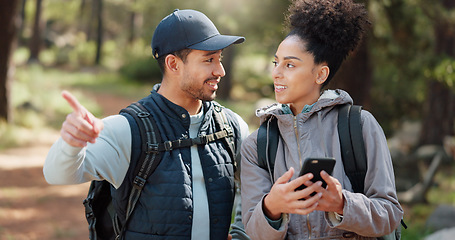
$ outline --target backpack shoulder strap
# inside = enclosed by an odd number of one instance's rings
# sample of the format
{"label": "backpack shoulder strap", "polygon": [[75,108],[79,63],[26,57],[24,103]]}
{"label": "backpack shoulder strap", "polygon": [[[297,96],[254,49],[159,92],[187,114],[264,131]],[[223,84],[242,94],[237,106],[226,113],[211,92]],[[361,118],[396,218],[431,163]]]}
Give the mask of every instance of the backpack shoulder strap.
{"label": "backpack shoulder strap", "polygon": [[128,201],[125,223],[120,234],[121,235],[126,228],[127,222],[133,211],[148,177],[152,174],[160,162],[161,160],[161,152],[156,150],[156,144],[161,142],[161,138],[159,130],[152,116],[145,107],[138,103],[134,103],[120,111],[130,114],[135,120],[140,130],[142,146],[142,150],[134,171],[134,177],[131,190]]}
{"label": "backpack shoulder strap", "polygon": [[276,182],[273,177],[276,154],[278,146],[279,136],[279,132],[277,120],[275,117],[272,116],[262,123],[258,130],[257,140],[257,144],[258,166],[268,171],[272,179],[272,182]]}
{"label": "backpack shoulder strap", "polygon": [[[359,193],[364,193],[364,182],[368,166],[362,131],[361,114],[362,106],[346,104],[340,107],[338,118],[338,128],[343,162],[346,173],[351,182],[354,192]],[[401,237],[401,228],[400,227],[392,234],[397,234]],[[408,228],[403,219],[401,219],[401,225],[406,229]],[[399,237],[395,238],[399,240]]]}
{"label": "backpack shoulder strap", "polygon": [[216,139],[222,139],[223,142],[227,148],[227,149],[232,160],[235,162],[236,149],[233,130],[227,119],[225,111],[224,112],[223,107],[216,102],[213,101],[214,105],[214,112],[213,110],[214,115],[215,123],[220,131],[214,133]]}
{"label": "backpack shoulder strap", "polygon": [[364,181],[367,169],[367,160],[362,132],[361,117],[362,106],[346,104],[340,107],[338,118],[338,128],[343,164],[346,173],[351,182],[354,192],[359,193],[364,193]]}

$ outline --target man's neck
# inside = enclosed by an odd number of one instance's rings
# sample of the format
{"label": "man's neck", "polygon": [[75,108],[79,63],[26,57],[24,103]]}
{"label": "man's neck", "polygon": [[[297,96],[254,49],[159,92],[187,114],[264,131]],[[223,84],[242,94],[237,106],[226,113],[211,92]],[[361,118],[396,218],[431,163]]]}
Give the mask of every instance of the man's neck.
{"label": "man's neck", "polygon": [[195,115],[200,112],[202,106],[202,102],[201,100],[188,97],[186,97],[186,94],[180,92],[175,90],[176,88],[172,86],[165,84],[162,83],[160,87],[157,92],[163,96],[170,101],[177,105],[182,107],[187,110],[190,115]]}

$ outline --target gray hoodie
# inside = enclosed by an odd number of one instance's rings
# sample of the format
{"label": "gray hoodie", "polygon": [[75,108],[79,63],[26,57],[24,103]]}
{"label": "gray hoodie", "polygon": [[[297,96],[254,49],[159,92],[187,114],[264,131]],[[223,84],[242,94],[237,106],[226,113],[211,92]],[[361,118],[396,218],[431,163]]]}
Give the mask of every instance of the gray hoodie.
{"label": "gray hoodie", "polygon": [[365,194],[353,193],[351,184],[344,171],[337,128],[338,110],[335,105],[352,103],[351,97],[343,90],[330,90],[323,93],[308,113],[300,113],[296,116],[283,113],[281,104],[276,103],[257,110],[256,115],[263,121],[271,115],[277,116],[281,138],[278,146],[274,174],[274,179],[280,178],[291,166],[296,170],[292,179],[296,179],[301,168],[302,161],[308,157],[334,157],[336,161],[332,176],[338,179],[343,188],[342,192],[345,198],[344,215],[341,221],[334,218],[334,214],[320,211],[314,211],[308,215],[288,214],[283,214],[281,227],[277,230],[271,226],[265,217],[262,207],[262,201],[273,185],[269,172],[259,167],[257,159],[257,129],[242,143],[241,182],[242,212],[243,220],[247,234],[253,239],[343,239],[342,234],[348,232],[353,232],[359,235],[354,239],[371,239],[388,234],[398,227],[403,215],[403,211],[396,196],[394,173],[391,159],[385,136],[381,127],[375,119],[369,112],[362,110],[361,117],[363,128],[363,134],[368,162],[368,169],[365,181]]}

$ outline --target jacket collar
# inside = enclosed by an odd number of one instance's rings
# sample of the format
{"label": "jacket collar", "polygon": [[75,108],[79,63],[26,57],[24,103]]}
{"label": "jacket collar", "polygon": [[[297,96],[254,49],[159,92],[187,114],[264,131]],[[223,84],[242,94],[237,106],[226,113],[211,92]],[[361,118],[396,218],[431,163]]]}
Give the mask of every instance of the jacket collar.
{"label": "jacket collar", "polygon": [[[159,88],[159,84],[156,84],[151,92],[150,96],[156,104],[159,109],[165,114],[172,118],[182,121],[184,125],[189,126],[191,121],[189,113],[186,109],[172,102],[157,92]],[[207,121],[208,116],[211,116],[213,109],[213,103],[210,101],[202,101],[202,110],[204,113],[204,121]]]}
{"label": "jacket collar", "polygon": [[[322,93],[318,100],[309,112],[304,112],[300,113],[295,117],[307,119],[314,113],[326,108],[333,107],[337,105],[349,103],[352,105],[353,101],[349,94],[346,91],[339,89],[335,90],[327,90]],[[282,104],[278,103],[273,103],[273,104],[266,106],[256,110],[256,116],[260,118],[261,123],[272,115],[278,118],[293,118],[293,114],[284,114],[286,113],[283,109]]]}

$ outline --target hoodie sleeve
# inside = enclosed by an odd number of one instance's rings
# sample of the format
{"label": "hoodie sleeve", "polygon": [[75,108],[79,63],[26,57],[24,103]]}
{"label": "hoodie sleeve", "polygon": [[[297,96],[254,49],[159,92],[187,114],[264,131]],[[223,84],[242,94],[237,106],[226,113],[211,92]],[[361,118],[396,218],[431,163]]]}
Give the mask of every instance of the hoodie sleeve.
{"label": "hoodie sleeve", "polygon": [[395,186],[395,180],[392,162],[385,135],[380,125],[370,113],[362,110],[363,135],[368,162],[368,168],[365,180],[365,194],[355,193],[343,190],[345,201],[343,218],[341,222],[328,221],[332,227],[355,232],[359,235],[373,237],[382,236],[390,233],[398,227],[403,216],[403,210],[398,201]]}
{"label": "hoodie sleeve", "polygon": [[283,220],[281,226],[278,230],[270,225],[266,218],[262,208],[262,202],[264,197],[270,190],[272,186],[271,180],[268,172],[257,165],[257,143],[256,139],[257,135],[257,130],[243,141],[241,152],[242,157],[241,162],[242,165],[241,178],[242,219],[247,233],[251,239],[284,239],[287,231],[289,219],[287,216],[283,216]]}

